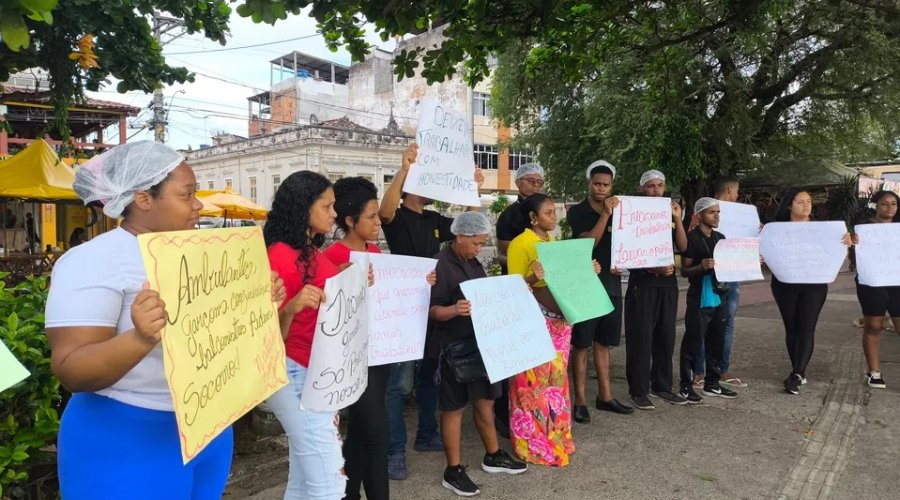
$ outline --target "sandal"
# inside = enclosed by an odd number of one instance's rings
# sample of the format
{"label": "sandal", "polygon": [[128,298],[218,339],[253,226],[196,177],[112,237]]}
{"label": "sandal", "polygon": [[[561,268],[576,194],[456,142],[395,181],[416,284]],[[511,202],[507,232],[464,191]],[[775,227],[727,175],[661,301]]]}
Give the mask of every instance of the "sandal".
{"label": "sandal", "polygon": [[731,377],[722,381],[722,383],[727,384],[733,387],[742,388],[746,387],[749,385],[740,379],[736,377]]}

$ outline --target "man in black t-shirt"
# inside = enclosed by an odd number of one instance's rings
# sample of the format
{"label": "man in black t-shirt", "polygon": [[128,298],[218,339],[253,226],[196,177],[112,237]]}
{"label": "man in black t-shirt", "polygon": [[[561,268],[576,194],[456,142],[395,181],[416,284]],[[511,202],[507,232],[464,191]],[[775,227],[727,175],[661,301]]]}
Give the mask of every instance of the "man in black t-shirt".
{"label": "man in black t-shirt", "polygon": [[693,390],[693,371],[701,351],[705,345],[705,374],[703,394],[712,397],[735,398],[736,393],[720,385],[721,373],[720,368],[727,318],[727,306],[723,296],[728,289],[721,289],[715,275],[714,252],[717,242],[726,237],[715,230],[719,225],[720,212],[718,200],[705,197],[696,201],[694,211],[698,217],[698,226],[687,235],[688,245],[682,256],[682,276],[689,278],[690,284],[687,294],[685,321],[685,331],[680,350],[680,395],[690,403],[700,403],[703,399]]}
{"label": "man in black t-shirt", "polygon": [[[648,395],[673,404],[682,405],[687,403],[686,399],[673,393],[673,369],[672,362],[675,340],[675,329],[678,301],[678,284],[674,272],[674,265],[664,267],[631,270],[624,305],[624,315],[626,346],[626,376],[632,401],[637,408],[644,410],[656,409]],[[649,170],[642,175],[640,182],[641,190],[645,196],[662,197],[666,191],[665,174],[656,170]],[[682,253],[688,245],[682,219],[682,209],[678,202],[672,200],[673,244]]]}
{"label": "man in black t-shirt", "polygon": [[[406,399],[416,386],[416,401],[419,413],[417,434],[414,443],[415,451],[444,451],[435,415],[437,404],[437,390],[433,380],[433,375],[437,369],[438,352],[431,335],[426,335],[426,355],[418,364],[418,371],[414,361],[392,364],[386,392],[386,403],[390,434],[388,473],[390,480],[404,480],[408,476],[405,457],[407,435],[403,414]],[[439,253],[441,243],[454,239],[450,229],[453,219],[425,208],[432,200],[410,193],[403,193],[402,188],[411,168],[417,158],[418,146],[412,143],[405,152],[401,164],[389,189],[385,192],[379,208],[379,215],[387,244],[392,254],[432,258]],[[475,168],[475,180],[480,190],[484,180],[480,170]],[[469,210],[478,210],[478,206]]]}
{"label": "man in black t-shirt", "polygon": [[610,348],[620,345],[622,324],[621,270],[611,268],[612,211],[619,201],[611,196],[616,171],[614,167],[602,159],[588,165],[587,173],[589,196],[585,200],[569,209],[567,219],[573,235],[579,238],[594,238],[593,257],[601,266],[601,272],[598,276],[615,309],[605,316],[572,325],[572,342],[573,349],[571,359],[574,387],[573,419],[582,424],[590,421],[585,392],[587,373],[587,349],[593,346],[593,359],[598,378],[598,395],[594,404],[597,409],[623,414],[633,413],[633,408],[625,405],[612,397],[610,382]]}

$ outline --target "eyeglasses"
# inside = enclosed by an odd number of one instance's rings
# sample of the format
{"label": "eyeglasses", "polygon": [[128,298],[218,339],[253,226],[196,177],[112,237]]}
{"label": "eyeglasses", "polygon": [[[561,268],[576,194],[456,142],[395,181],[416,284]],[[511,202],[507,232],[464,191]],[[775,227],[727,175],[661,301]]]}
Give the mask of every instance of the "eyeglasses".
{"label": "eyeglasses", "polygon": [[522,178],[518,180],[523,181],[527,183],[533,187],[543,187],[545,183],[543,179],[533,179],[525,177]]}

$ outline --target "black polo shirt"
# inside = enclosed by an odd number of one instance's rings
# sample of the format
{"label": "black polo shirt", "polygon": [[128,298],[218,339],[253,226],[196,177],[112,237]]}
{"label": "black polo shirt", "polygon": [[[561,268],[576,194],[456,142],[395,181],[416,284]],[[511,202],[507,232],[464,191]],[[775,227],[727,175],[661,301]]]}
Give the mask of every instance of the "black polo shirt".
{"label": "black polo shirt", "polygon": [[[432,288],[430,306],[450,306],[465,298],[460,287],[460,283],[473,279],[484,278],[486,274],[482,265],[477,259],[462,261],[450,245],[436,255],[437,261],[436,268],[437,282]],[[426,356],[436,359],[443,346],[456,341],[475,337],[474,326],[470,317],[458,316],[448,321],[432,321],[432,328],[426,341]]]}
{"label": "black polo shirt", "polygon": [[[715,246],[719,240],[725,239],[724,235],[714,230],[707,237],[698,227],[687,234],[687,248],[682,254],[682,258],[688,258],[692,259],[692,266],[698,265],[703,259],[713,258]],[[690,277],[689,280],[690,285],[688,291],[688,295],[698,295],[701,293],[703,276],[709,274],[713,274],[712,269]]]}
{"label": "black polo shirt", "polygon": [[[612,217],[610,217],[605,231],[601,239],[593,248],[592,256],[601,266],[601,272],[598,276],[610,297],[621,297],[621,276],[612,274],[611,253]],[[570,208],[567,214],[567,220],[572,231],[573,237],[579,238],[593,229],[601,218],[601,214],[594,209],[587,199],[582,202]]]}
{"label": "black polo shirt", "polygon": [[453,219],[444,216],[434,211],[425,209],[421,214],[407,208],[401,204],[390,223],[384,224],[382,228],[389,248],[392,254],[430,258],[434,257],[440,250],[440,244],[453,239],[450,229]]}
{"label": "black polo shirt", "polygon": [[517,200],[508,206],[498,217],[496,227],[496,236],[498,241],[511,241],[522,233],[530,226],[528,218],[522,211],[521,202],[525,199],[519,195]]}

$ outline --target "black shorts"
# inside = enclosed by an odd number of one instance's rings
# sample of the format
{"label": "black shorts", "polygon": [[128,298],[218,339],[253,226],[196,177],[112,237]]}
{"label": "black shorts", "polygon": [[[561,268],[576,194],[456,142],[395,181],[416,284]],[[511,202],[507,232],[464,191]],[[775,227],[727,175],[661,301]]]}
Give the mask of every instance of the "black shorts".
{"label": "black shorts", "polygon": [[614,347],[620,345],[622,326],[622,296],[609,297],[615,309],[612,312],[604,316],[573,325],[571,341],[572,346],[578,349],[586,349],[591,347],[592,342],[596,342],[601,345],[607,347]]}
{"label": "black shorts", "polygon": [[882,287],[875,287],[864,285],[857,283],[856,287],[857,291],[857,295],[864,316],[883,317],[887,311],[892,318],[900,318],[900,286]]}
{"label": "black shorts", "polygon": [[439,388],[439,409],[447,411],[454,411],[464,408],[471,401],[482,399],[495,400],[501,396],[501,386],[499,382],[493,384],[486,378],[471,383],[462,383],[457,381],[446,363],[441,362],[441,378]]}

